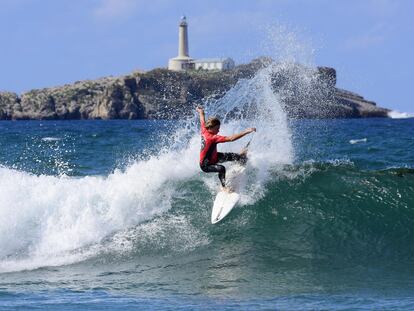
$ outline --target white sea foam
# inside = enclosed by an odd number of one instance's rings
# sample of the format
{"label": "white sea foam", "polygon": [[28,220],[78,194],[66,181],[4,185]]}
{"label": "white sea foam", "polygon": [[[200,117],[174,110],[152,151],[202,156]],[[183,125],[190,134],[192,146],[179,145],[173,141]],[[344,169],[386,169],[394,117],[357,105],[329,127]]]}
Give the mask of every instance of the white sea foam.
{"label": "white sea foam", "polygon": [[391,110],[388,114],[389,117],[395,119],[401,119],[410,118],[414,118],[414,114],[405,112],[401,112],[394,110],[392,112]]}
{"label": "white sea foam", "polygon": [[363,143],[367,142],[367,138],[364,138],[360,139],[352,139],[348,142],[351,144],[354,144]]}
{"label": "white sea foam", "polygon": [[172,152],[153,157],[147,161],[136,162],[124,172],[118,170],[106,177],[96,177],[72,178],[61,176],[35,176],[27,173],[6,168],[0,168],[0,195],[2,199],[0,205],[0,271],[6,271],[33,268],[46,265],[59,265],[76,261],[93,254],[89,246],[99,243],[110,234],[142,222],[168,210],[171,205],[171,197],[174,193],[174,181],[186,179],[197,174],[197,150],[194,143],[180,152]]}
{"label": "white sea foam", "polygon": [[61,140],[61,138],[57,137],[44,137],[43,136],[42,141],[50,142],[57,141]]}

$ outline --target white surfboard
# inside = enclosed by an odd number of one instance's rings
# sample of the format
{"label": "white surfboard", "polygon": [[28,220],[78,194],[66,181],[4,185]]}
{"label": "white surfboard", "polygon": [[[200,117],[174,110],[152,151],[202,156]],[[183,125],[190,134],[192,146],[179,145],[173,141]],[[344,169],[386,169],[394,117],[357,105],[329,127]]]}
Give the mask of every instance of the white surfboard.
{"label": "white surfboard", "polygon": [[235,207],[241,197],[239,193],[242,179],[245,167],[237,164],[234,164],[228,171],[226,175],[227,183],[227,187],[231,189],[231,192],[223,191],[219,191],[215,199],[212,211],[211,218],[211,223],[214,224],[220,221],[229,214],[231,210]]}

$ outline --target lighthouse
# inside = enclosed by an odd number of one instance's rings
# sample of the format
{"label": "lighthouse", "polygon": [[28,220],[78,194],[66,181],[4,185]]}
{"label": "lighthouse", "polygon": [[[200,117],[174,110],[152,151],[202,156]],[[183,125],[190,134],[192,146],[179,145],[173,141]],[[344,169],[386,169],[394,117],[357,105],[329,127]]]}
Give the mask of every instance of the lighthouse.
{"label": "lighthouse", "polygon": [[179,25],[179,38],[178,57],[182,58],[189,57],[188,38],[188,25],[186,21],[186,17],[184,16],[183,16]]}
{"label": "lighthouse", "polygon": [[189,55],[188,32],[188,25],[185,16],[182,16],[179,25],[178,56],[169,60],[168,67],[169,70],[179,71],[193,68],[194,66],[193,60]]}
{"label": "lighthouse", "polygon": [[169,59],[168,66],[168,70],[179,71],[183,71],[191,69],[200,70],[207,70],[216,71],[229,70],[235,67],[234,61],[230,57],[224,58],[212,58],[194,59],[189,56],[188,23],[187,25],[186,17],[182,16],[179,24],[178,41],[178,56],[174,58]]}

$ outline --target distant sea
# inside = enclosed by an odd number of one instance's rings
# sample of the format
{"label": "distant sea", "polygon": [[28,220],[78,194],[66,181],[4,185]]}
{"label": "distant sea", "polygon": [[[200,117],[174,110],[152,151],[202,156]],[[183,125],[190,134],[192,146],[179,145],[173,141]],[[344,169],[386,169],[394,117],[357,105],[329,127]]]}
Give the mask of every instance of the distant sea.
{"label": "distant sea", "polygon": [[[202,173],[197,165],[199,146],[198,122],[196,117],[186,121],[0,121],[0,310],[217,310],[293,310],[407,310],[414,308],[414,119],[316,120],[272,120],[268,123],[252,119],[223,122],[222,135],[238,131],[241,123],[259,128],[251,144],[246,184],[240,204],[222,223],[210,225],[210,212],[219,181],[215,175]],[[239,143],[219,145],[219,150],[238,151],[249,139],[244,137]]]}

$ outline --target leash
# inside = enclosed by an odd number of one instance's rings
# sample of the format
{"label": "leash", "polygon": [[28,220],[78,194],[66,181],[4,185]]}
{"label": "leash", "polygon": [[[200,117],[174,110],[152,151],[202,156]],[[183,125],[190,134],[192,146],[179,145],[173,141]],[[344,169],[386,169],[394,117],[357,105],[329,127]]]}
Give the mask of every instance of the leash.
{"label": "leash", "polygon": [[254,131],[253,134],[252,134],[250,139],[243,149],[247,149],[252,141],[254,137],[255,133]]}

